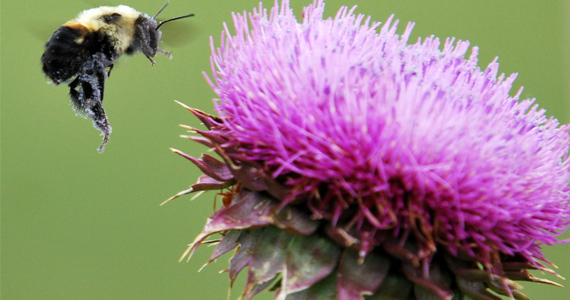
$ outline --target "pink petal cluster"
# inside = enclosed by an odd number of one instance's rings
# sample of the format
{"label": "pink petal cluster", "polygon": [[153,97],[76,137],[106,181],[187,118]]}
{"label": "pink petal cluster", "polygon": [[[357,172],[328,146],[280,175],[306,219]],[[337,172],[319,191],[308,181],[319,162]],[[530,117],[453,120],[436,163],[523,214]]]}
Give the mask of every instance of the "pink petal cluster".
{"label": "pink petal cluster", "polygon": [[286,0],[269,12],[261,7],[250,14],[234,15],[235,35],[226,30],[220,48],[214,49],[212,58],[213,78],[211,85],[219,97],[216,105],[230,141],[224,146],[240,149],[232,158],[260,163],[264,171],[293,191],[283,204],[302,199],[315,217],[329,219],[332,224],[343,221],[362,232],[360,238],[373,245],[380,242],[377,233],[390,228],[396,234],[411,228],[429,244],[445,245],[451,253],[465,251],[485,263],[494,262],[493,253],[519,254],[532,261],[545,260],[540,245],[558,243],[556,236],[568,228],[570,221],[570,194],[569,127],[546,115],[531,99],[519,99],[522,89],[510,96],[515,75],[498,74],[499,65],[495,59],[484,71],[477,66],[477,48],[469,48],[468,42],[448,38],[444,43],[434,36],[407,43],[414,24],[408,24],[403,34],[396,34],[397,21],[390,17],[384,24],[372,22],[369,17],[354,14],[354,9],[342,8],[334,18],[323,19],[324,2],[318,1],[304,10],[301,23],[293,14]]}

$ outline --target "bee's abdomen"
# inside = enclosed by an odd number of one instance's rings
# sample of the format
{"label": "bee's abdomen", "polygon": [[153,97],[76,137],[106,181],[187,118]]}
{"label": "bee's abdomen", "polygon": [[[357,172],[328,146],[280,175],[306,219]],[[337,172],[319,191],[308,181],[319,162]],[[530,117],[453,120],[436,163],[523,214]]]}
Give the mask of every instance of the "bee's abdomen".
{"label": "bee's abdomen", "polygon": [[69,79],[80,71],[83,62],[89,54],[85,48],[85,44],[90,35],[87,31],[66,26],[63,26],[57,29],[45,45],[45,51],[41,58],[44,72],[56,85]]}

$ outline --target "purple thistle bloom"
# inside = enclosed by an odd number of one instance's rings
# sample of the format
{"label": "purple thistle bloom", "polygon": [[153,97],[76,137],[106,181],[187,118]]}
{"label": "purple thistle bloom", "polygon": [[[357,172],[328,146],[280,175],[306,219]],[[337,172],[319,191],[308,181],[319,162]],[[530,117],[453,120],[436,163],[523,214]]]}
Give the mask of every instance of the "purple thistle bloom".
{"label": "purple thistle bloom", "polygon": [[[539,261],[547,262],[540,245],[561,243],[555,238],[570,225],[570,194],[569,125],[561,125],[530,99],[520,100],[521,89],[513,96],[509,96],[515,76],[499,75],[496,59],[483,71],[477,65],[477,47],[469,49],[469,42],[447,39],[443,44],[434,36],[408,44],[413,25],[409,23],[402,35],[395,34],[397,22],[390,17],[383,25],[344,7],[333,18],[323,19],[324,2],[318,1],[304,10],[302,23],[297,21],[286,0],[267,13],[261,6],[248,15],[234,14],[236,36],[225,30],[220,48],[216,49],[212,40],[213,89],[219,97],[216,103],[218,118],[193,110],[211,130],[198,132],[204,137],[194,139],[215,149],[225,162],[206,156],[201,159],[189,158],[205,172],[199,183],[182,193],[233,186],[223,207],[214,214],[192,249],[211,234],[272,225],[308,237],[319,235],[335,242],[340,248],[356,250],[359,265],[373,253],[386,253],[403,261],[401,271],[412,284],[423,286],[420,279],[432,276],[434,258],[449,252],[452,257],[473,263],[466,269],[481,271],[489,281],[485,286],[512,296],[517,286],[508,280],[509,262],[525,264],[517,270],[533,281],[547,282],[529,275],[527,268],[547,269]],[[302,225],[285,225],[276,215],[290,208],[312,217],[305,223],[324,230],[307,229]],[[458,289],[467,294],[456,269],[458,263],[446,260],[448,268],[458,276],[457,283],[438,285],[431,291],[444,300]],[[266,213],[253,214],[256,194],[268,192],[273,203]],[[253,205],[238,223],[234,212],[245,203]],[[234,269],[235,275],[246,265],[255,271],[255,256]],[[345,283],[338,282],[339,296],[351,289]],[[340,262],[330,267],[345,270],[346,252]],[[233,243],[247,249],[247,239],[239,242],[232,236]],[[218,253],[227,250],[221,242]],[[476,262],[484,266],[480,270],[475,267]],[[479,294],[493,298],[479,289]],[[406,263],[416,268],[411,272]]]}

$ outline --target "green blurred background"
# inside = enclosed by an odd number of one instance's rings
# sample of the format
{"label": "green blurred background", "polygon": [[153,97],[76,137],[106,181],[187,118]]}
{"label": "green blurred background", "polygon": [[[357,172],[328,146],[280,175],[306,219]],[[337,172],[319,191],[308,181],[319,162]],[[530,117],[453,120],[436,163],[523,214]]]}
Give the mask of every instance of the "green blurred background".
{"label": "green blurred background", "polygon": [[[67,86],[49,86],[40,70],[40,59],[44,43],[55,29],[81,11],[95,6],[125,4],[152,15],[162,6],[164,0],[112,2],[108,0],[72,1],[1,1],[1,134],[2,266],[2,299],[227,299],[228,276],[217,272],[227,266],[227,256],[197,273],[212,251],[203,246],[189,263],[179,263],[178,258],[201,229],[207,217],[213,212],[212,194],[203,195],[191,203],[188,195],[159,208],[162,201],[193,183],[199,175],[196,168],[167,149],[173,146],[197,157],[205,148],[178,137],[186,132],[177,124],[199,125],[189,113],[174,103],[174,99],[211,112],[213,94],[202,75],[202,71],[209,71],[209,35],[218,43],[223,21],[231,21],[231,11],[251,10],[260,1],[173,1],[161,16],[165,18],[193,12],[196,17],[164,25],[164,48],[173,51],[173,61],[159,55],[153,68],[143,55],[120,59],[107,83],[105,105],[113,130],[110,141],[102,155],[95,150],[102,139],[89,121],[75,116],[68,101]],[[329,0],[326,15],[333,15],[341,5],[359,5],[357,12],[372,15],[375,21],[384,21],[392,12],[401,20],[400,33],[408,21],[416,21],[413,40],[433,34],[443,38],[451,36],[466,40],[480,47],[480,66],[484,67],[496,56],[500,57],[501,71],[507,73],[520,72],[515,89],[525,85],[524,97],[536,97],[541,106],[564,123],[570,123],[568,79],[569,55],[569,1],[379,1]],[[570,299],[570,288],[559,288],[527,283],[524,291],[534,299]],[[547,256],[559,266],[560,275],[570,278],[570,244],[545,249]],[[236,300],[243,285],[243,275],[230,296]],[[310,0],[292,2],[297,14]],[[257,299],[272,299],[272,294],[264,292]],[[266,8],[274,2],[266,1]]]}

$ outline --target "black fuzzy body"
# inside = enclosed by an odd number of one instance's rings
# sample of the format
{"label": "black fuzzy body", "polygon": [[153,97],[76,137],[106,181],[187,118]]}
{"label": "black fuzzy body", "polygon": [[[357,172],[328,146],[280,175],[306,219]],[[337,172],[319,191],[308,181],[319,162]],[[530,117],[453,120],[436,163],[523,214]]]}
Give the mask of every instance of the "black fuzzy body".
{"label": "black fuzzy body", "polygon": [[[109,37],[98,32],[87,32],[74,28],[66,26],[60,26],[54,33],[45,45],[45,51],[41,58],[43,72],[53,81],[56,85],[66,81],[75,76],[86,71],[85,68],[86,62],[90,60],[95,56],[103,57],[110,61],[105,67],[112,67],[112,61],[118,57],[118,56],[110,41]],[[79,39],[83,39],[81,43],[75,42]]]}

